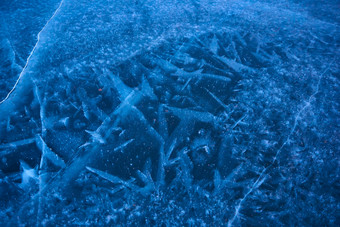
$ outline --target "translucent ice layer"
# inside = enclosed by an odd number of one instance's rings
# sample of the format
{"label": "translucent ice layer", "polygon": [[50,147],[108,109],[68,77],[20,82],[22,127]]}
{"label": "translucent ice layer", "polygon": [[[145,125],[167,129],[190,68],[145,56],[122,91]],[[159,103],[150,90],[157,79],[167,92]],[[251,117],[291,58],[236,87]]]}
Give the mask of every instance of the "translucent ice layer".
{"label": "translucent ice layer", "polygon": [[[35,13],[49,16],[33,17],[38,23],[30,32],[35,38],[2,38],[0,57],[5,63],[0,66],[6,82],[0,107],[0,225],[100,225],[214,226],[303,225],[336,225],[336,214],[338,206],[339,158],[339,28],[332,10],[327,18],[314,17],[315,9],[304,2],[297,4],[292,1],[227,1],[223,0],[157,1],[62,0],[39,7],[5,4],[1,7],[2,12],[19,12],[14,9],[23,7],[29,11],[19,10],[24,14]],[[21,41],[26,50],[19,61],[17,56],[22,48],[11,44],[11,40]],[[23,15],[13,14],[13,19],[19,18]]]}

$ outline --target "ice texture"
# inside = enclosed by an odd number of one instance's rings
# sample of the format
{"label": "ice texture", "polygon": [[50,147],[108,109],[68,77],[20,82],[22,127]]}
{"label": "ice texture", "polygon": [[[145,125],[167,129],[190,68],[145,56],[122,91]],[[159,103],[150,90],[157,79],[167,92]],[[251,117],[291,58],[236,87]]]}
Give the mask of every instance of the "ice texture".
{"label": "ice texture", "polygon": [[139,0],[112,1],[104,0],[50,0],[39,3],[35,1],[18,0],[0,2],[1,27],[0,34],[0,225],[5,226],[93,225],[104,226],[278,226],[339,226],[339,152],[340,148],[339,13],[334,11],[335,4],[321,1],[267,0],[183,0],[179,1]]}

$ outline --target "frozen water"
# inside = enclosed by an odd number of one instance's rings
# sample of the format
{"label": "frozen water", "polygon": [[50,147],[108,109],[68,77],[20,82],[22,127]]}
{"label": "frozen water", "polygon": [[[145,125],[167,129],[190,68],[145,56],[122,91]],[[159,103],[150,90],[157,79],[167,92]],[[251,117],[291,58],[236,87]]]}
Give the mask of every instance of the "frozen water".
{"label": "frozen water", "polygon": [[339,104],[339,13],[334,11],[336,4],[319,1],[268,0],[248,1],[203,0],[166,1],[148,0],[144,1],[70,0],[39,2],[20,0],[0,2],[1,27],[0,46],[0,98],[0,224],[12,226],[23,225],[58,225],[207,226],[256,226],[261,225],[338,226],[339,138],[340,113]]}

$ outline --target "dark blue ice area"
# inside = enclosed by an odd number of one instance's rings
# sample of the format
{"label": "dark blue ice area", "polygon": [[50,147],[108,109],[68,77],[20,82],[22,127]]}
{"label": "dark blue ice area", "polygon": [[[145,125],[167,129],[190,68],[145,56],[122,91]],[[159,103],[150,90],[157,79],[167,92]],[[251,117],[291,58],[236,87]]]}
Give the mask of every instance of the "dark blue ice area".
{"label": "dark blue ice area", "polygon": [[7,0],[0,4],[0,226],[7,226],[225,226],[340,226],[339,210],[340,91],[339,70],[339,1],[252,0],[143,0],[51,0],[45,1]]}

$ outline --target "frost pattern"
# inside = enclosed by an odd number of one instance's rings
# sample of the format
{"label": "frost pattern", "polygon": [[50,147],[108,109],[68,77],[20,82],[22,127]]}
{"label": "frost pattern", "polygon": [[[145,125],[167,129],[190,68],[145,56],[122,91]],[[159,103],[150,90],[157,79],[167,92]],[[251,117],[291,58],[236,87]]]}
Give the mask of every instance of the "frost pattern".
{"label": "frost pattern", "polygon": [[0,222],[12,225],[24,224],[33,225],[149,225],[230,226],[267,224],[276,226],[289,225],[335,225],[338,202],[336,193],[339,179],[339,106],[336,100],[339,95],[338,64],[338,25],[298,13],[299,5],[290,4],[291,8],[283,10],[283,2],[275,3],[239,1],[183,1],[179,2],[133,1],[124,4],[120,2],[62,0],[39,34],[38,39],[22,70],[16,87],[0,105],[0,188],[2,192]]}

